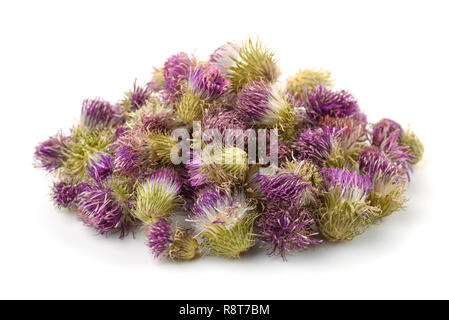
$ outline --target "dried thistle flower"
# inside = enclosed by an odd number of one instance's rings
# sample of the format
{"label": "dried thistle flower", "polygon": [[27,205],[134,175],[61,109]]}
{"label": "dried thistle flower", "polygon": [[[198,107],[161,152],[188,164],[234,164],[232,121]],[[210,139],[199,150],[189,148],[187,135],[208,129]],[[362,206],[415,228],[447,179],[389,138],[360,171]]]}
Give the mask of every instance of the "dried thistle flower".
{"label": "dried thistle flower", "polygon": [[264,81],[256,81],[245,84],[238,94],[236,103],[234,107],[235,112],[246,122],[264,128],[275,128],[279,130],[282,138],[288,140],[293,136],[296,119],[296,114],[289,97],[283,94],[277,86],[268,83]]}
{"label": "dried thistle flower", "polygon": [[83,183],[75,184],[69,181],[58,181],[53,184],[51,192],[52,192],[52,198],[55,204],[59,208],[63,208],[74,209],[76,206],[78,198],[81,192],[83,192],[87,184]]}
{"label": "dried thistle flower", "polygon": [[148,239],[148,244],[155,258],[163,257],[172,260],[192,260],[196,255],[198,243],[193,237],[188,230],[180,226],[174,226],[166,219],[162,219],[146,226],[144,232]]}
{"label": "dried thistle flower", "polygon": [[191,60],[187,54],[182,52],[168,58],[164,65],[163,71],[164,83],[164,98],[169,102],[173,102],[178,100],[182,93],[182,86],[186,83],[190,69],[195,63],[195,62]]}
{"label": "dried thistle flower", "polygon": [[351,173],[351,171],[331,168],[322,170],[322,175],[324,187],[324,192],[317,207],[314,211],[315,219],[319,227],[321,233],[330,241],[347,241],[364,232],[369,225],[376,221],[379,215],[379,209],[368,204],[366,201],[367,196],[371,188],[371,184],[368,178],[360,176],[355,172]]}
{"label": "dried thistle flower", "polygon": [[270,206],[279,206],[279,203],[286,203],[298,206],[306,206],[315,203],[319,194],[321,186],[321,175],[318,167],[311,162],[303,160],[301,161],[293,161],[284,163],[282,167],[278,169],[275,173],[268,175],[257,175],[253,177],[252,182],[254,188]]}
{"label": "dried thistle flower", "polygon": [[98,99],[87,99],[83,101],[81,113],[81,117],[80,121],[81,125],[86,127],[92,130],[98,129],[102,129],[119,125],[123,122],[123,118],[121,112],[114,106],[113,106],[108,102]]}
{"label": "dried thistle flower", "polygon": [[101,152],[99,152],[91,157],[86,167],[87,172],[88,172],[90,177],[96,181],[104,181],[112,175],[114,168],[113,159],[111,155]]}
{"label": "dried thistle flower", "polygon": [[231,89],[235,92],[239,92],[244,85],[260,79],[269,83],[273,83],[280,77],[280,69],[277,65],[273,54],[270,49],[265,48],[261,42],[257,40],[255,43],[249,38],[240,49],[237,58],[232,57],[234,64],[228,68],[230,69],[226,74],[229,78],[231,82]]}
{"label": "dried thistle flower", "polygon": [[201,240],[200,245],[202,252],[208,255],[215,255],[230,258],[237,258],[255,244],[255,235],[253,232],[253,227],[256,216],[252,211],[252,207],[247,202],[244,192],[237,192],[232,196],[225,192],[212,187],[208,187],[198,193],[193,210],[193,214],[191,221],[198,236]]}
{"label": "dried thistle flower", "polygon": [[396,134],[397,139],[400,140],[403,134],[403,130],[401,126],[396,122],[390,119],[384,118],[373,125],[372,144],[376,146],[380,146],[384,140],[385,140],[393,134]]}
{"label": "dried thistle flower", "polygon": [[322,117],[329,116],[338,118],[349,117],[365,121],[366,117],[360,110],[357,101],[351,94],[343,90],[334,92],[320,84],[311,90],[308,90],[300,97],[301,105],[305,107],[306,113],[310,121],[317,123]]}
{"label": "dried thistle flower", "polygon": [[137,86],[136,81],[135,81],[132,89],[126,92],[124,98],[120,102],[119,106],[123,113],[126,115],[130,113],[139,109],[147,103],[151,96],[151,91],[148,86],[143,87]]}
{"label": "dried thistle flower", "polygon": [[144,182],[137,187],[135,205],[132,214],[141,221],[145,223],[151,223],[158,219],[170,216],[180,206],[181,200],[179,196],[182,184],[182,180],[174,170],[164,168],[158,170],[154,173]]}
{"label": "dried thistle flower", "polygon": [[341,128],[325,126],[307,130],[301,133],[295,144],[297,155],[302,159],[308,159],[313,161],[318,165],[328,167],[355,169],[359,155],[365,144],[365,132],[362,126],[348,127]]}
{"label": "dried thistle flower", "polygon": [[245,151],[239,148],[233,147],[226,147],[221,150],[217,150],[212,154],[205,152],[200,153],[194,152],[191,160],[186,165],[189,177],[189,181],[192,186],[198,186],[209,183],[212,183],[225,188],[236,184],[240,184],[245,181],[249,169],[247,155]]}
{"label": "dried thistle flower", "polygon": [[403,195],[407,181],[407,173],[401,165],[389,159],[385,153],[381,151],[378,147],[373,146],[365,149],[360,156],[360,171],[371,179],[372,185],[372,189],[368,195],[368,199],[373,206],[378,206],[381,210],[378,218],[382,218],[402,209],[406,200]]}
{"label": "dried thistle flower", "polygon": [[279,254],[286,261],[286,254],[295,250],[303,250],[312,245],[320,244],[322,241],[316,238],[318,233],[314,229],[315,223],[308,211],[298,208],[294,206],[275,206],[270,208],[259,217],[256,222],[259,235],[264,247],[268,249],[268,255]]}
{"label": "dried thistle flower", "polygon": [[182,96],[177,109],[177,113],[180,119],[190,126],[193,121],[198,121],[202,119],[203,113],[210,105],[214,101],[221,97],[225,93],[229,86],[229,82],[221,73],[219,68],[215,66],[200,65],[190,70],[186,86],[186,90]]}
{"label": "dried thistle flower", "polygon": [[64,157],[61,168],[61,174],[65,177],[69,178],[76,182],[79,182],[88,177],[88,173],[86,167],[89,163],[89,161],[94,154],[101,152],[106,152],[110,145],[115,139],[115,129],[111,128],[107,129],[90,129],[83,126],[78,126],[72,129],[71,138],[66,144],[66,146],[63,150]]}
{"label": "dried thistle flower", "polygon": [[61,167],[65,158],[64,151],[68,142],[70,139],[70,137],[65,136],[61,133],[58,133],[45,141],[36,146],[34,154],[34,166],[38,168],[42,168],[50,172],[51,172]]}
{"label": "dried thistle flower", "polygon": [[134,190],[133,185],[127,178],[115,177],[104,181],[85,184],[77,202],[80,219],[87,225],[97,230],[100,234],[113,233],[120,233],[120,238],[122,238],[127,234],[129,230],[134,229],[138,222],[130,215],[131,205],[131,201]]}

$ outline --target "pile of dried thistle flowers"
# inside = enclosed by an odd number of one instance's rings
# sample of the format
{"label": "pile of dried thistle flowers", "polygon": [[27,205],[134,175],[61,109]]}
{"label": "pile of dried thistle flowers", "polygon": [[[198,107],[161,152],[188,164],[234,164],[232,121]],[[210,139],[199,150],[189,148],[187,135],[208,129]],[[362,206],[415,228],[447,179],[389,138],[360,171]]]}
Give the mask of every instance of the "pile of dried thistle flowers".
{"label": "pile of dried thistle flowers", "polygon": [[[234,259],[255,246],[265,247],[269,255],[278,254],[285,259],[286,254],[328,241],[349,241],[373,225],[405,206],[404,192],[413,167],[423,156],[423,146],[415,134],[389,119],[383,119],[376,123],[369,123],[354,97],[346,91],[334,89],[330,71],[303,68],[283,84],[278,82],[280,72],[273,53],[258,41],[248,40],[244,42],[228,42],[213,52],[208,61],[199,61],[194,57],[182,52],[168,58],[161,69],[155,69],[150,82],[143,86],[134,85],[116,105],[97,98],[84,100],[80,120],[67,134],[60,132],[36,146],[34,157],[35,165],[53,174],[55,180],[51,189],[51,196],[56,206],[74,211],[81,221],[101,234],[118,234],[119,238],[143,230],[146,242],[154,256],[171,260],[188,260],[200,255],[216,255]],[[191,137],[196,123],[202,131],[216,134],[212,143],[201,145],[202,136]],[[253,144],[267,148],[266,154],[249,157],[249,146]],[[179,129],[189,135],[188,143],[180,144]],[[189,157],[185,162],[173,161],[181,152]],[[258,139],[246,133],[249,128],[258,132]],[[224,141],[230,131],[232,140]]]}

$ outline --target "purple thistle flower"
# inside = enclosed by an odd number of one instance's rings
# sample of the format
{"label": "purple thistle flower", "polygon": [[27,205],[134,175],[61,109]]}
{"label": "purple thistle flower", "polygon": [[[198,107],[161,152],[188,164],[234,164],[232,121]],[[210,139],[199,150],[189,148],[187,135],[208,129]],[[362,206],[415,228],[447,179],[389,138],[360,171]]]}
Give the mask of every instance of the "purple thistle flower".
{"label": "purple thistle flower", "polygon": [[211,101],[215,100],[222,96],[230,86],[230,82],[221,74],[220,69],[216,66],[213,65],[209,66],[198,66],[192,69],[189,74],[188,85],[194,95],[198,96],[201,100]]}
{"label": "purple thistle flower", "polygon": [[121,126],[122,127],[117,127],[115,131],[115,137],[116,141],[118,139],[125,134],[126,130],[126,128],[125,128]]}
{"label": "purple thistle flower", "polygon": [[178,195],[181,189],[182,185],[182,180],[175,170],[166,168],[161,168],[152,174],[149,180],[151,185],[152,184],[156,184],[154,185],[162,184],[166,185],[169,190],[167,191],[171,191],[173,194]]}
{"label": "purple thistle flower", "polygon": [[121,137],[114,146],[115,151],[114,162],[114,168],[122,174],[128,174],[137,169],[139,165],[139,154],[140,146],[138,142],[133,135],[128,134]]}
{"label": "purple thistle flower", "polygon": [[313,122],[317,123],[321,117],[328,115],[332,117],[340,118],[347,117],[351,117],[364,121],[366,117],[360,110],[356,99],[350,94],[344,90],[340,91],[334,92],[324,86],[318,85],[313,90],[307,91],[300,97],[302,106],[305,107],[308,118]]}
{"label": "purple thistle flower", "polygon": [[180,96],[182,92],[181,91],[183,85],[187,81],[190,69],[193,63],[186,53],[182,52],[168,58],[164,65],[163,71],[164,79],[165,98],[170,102],[176,101]]}
{"label": "purple thistle flower", "polygon": [[76,201],[80,193],[85,190],[86,184],[84,183],[80,183],[76,185],[69,182],[64,181],[54,182],[52,189],[52,197],[57,207],[62,208],[70,208],[77,203]]}
{"label": "purple thistle flower", "polygon": [[161,112],[156,114],[150,113],[144,114],[142,117],[142,129],[148,132],[152,132],[156,133],[168,131],[167,130],[170,119],[170,113],[168,112]]}
{"label": "purple thistle flower", "polygon": [[101,235],[118,229],[123,227],[121,224],[124,213],[123,208],[115,197],[111,188],[98,184],[89,184],[80,195],[80,199],[78,207],[82,220],[88,225],[96,229]]}
{"label": "purple thistle flower", "polygon": [[91,129],[102,128],[119,125],[123,122],[123,118],[120,113],[115,106],[113,106],[108,102],[98,99],[87,99],[83,101],[81,113],[81,124]]}
{"label": "purple thistle flower", "polygon": [[270,84],[263,81],[256,81],[243,86],[242,90],[238,94],[236,103],[234,109],[241,118],[246,122],[251,123],[259,121],[262,119],[269,108],[269,102],[271,95],[272,91],[272,87]]}
{"label": "purple thistle flower", "polygon": [[131,111],[135,111],[141,108],[148,100],[151,96],[151,90],[147,87],[141,87],[136,85],[136,81],[135,80],[132,90],[126,94],[126,97],[128,101],[129,105],[129,110]]}
{"label": "purple thistle flower", "polygon": [[195,197],[194,207],[193,205],[192,212],[196,215],[200,215],[205,214],[206,208],[213,208],[218,202],[222,198],[229,198],[229,196],[226,192],[215,187],[211,185],[206,185],[198,191]]}
{"label": "purple thistle flower", "polygon": [[191,186],[196,187],[206,184],[207,180],[207,171],[204,170],[206,165],[203,160],[200,154],[194,151],[191,154],[191,160],[187,163],[185,165],[188,175],[188,181]]}
{"label": "purple thistle flower", "polygon": [[388,157],[382,150],[375,146],[365,148],[363,152],[360,155],[359,164],[360,172],[361,172],[370,178],[373,183],[379,182],[385,179],[394,183],[398,183],[404,180],[404,176],[408,174],[401,165],[396,163],[390,159]]}
{"label": "purple thistle flower", "polygon": [[[202,125],[203,131],[217,129],[222,136],[222,141],[224,144],[226,140],[227,130],[229,130],[228,133],[232,133],[232,144],[241,139],[245,144],[244,133],[246,127],[245,123],[241,120],[235,112],[225,110],[218,108],[211,110],[206,110],[203,116]],[[237,133],[235,137],[233,133]]]}
{"label": "purple thistle flower", "polygon": [[308,204],[316,198],[317,196],[311,182],[306,180],[304,177],[292,172],[281,172],[271,177],[259,178],[259,184],[258,191],[264,195],[264,199],[270,204],[280,202],[294,203],[300,205]]}
{"label": "purple thistle flower", "polygon": [[333,149],[336,144],[337,140],[343,133],[344,129],[338,129],[334,127],[326,127],[320,128],[309,129],[301,133],[295,144],[296,149],[297,153],[301,159],[307,159],[312,160],[318,164],[321,164],[323,160],[327,159],[330,155]]}
{"label": "purple thistle flower", "polygon": [[395,132],[397,133],[393,133],[388,137],[380,144],[379,149],[383,151],[388,158],[400,167],[401,167],[403,172],[407,175],[409,182],[410,180],[410,174],[413,170],[410,164],[410,160],[412,160],[414,156],[410,152],[409,146],[398,145],[400,140],[398,137],[399,132]]}
{"label": "purple thistle flower", "polygon": [[65,158],[63,151],[65,147],[67,142],[71,138],[62,135],[60,132],[47,140],[41,143],[35,148],[34,157],[34,167],[42,168],[50,172],[58,168],[62,165],[62,162]]}
{"label": "purple thistle flower", "polygon": [[148,240],[147,244],[150,248],[156,259],[169,249],[170,244],[172,241],[172,233],[173,231],[169,222],[165,218],[158,221],[149,225],[145,228],[144,232]]}
{"label": "purple thistle flower", "polygon": [[112,155],[111,157],[109,154],[104,153],[100,153],[93,156],[93,157],[86,166],[86,169],[89,174],[91,178],[98,182],[103,181],[112,175],[114,167]]}
{"label": "purple thistle flower", "polygon": [[279,207],[275,206],[270,208],[269,210],[260,216],[256,223],[263,246],[269,250],[269,255],[278,254],[285,260],[288,252],[299,249],[302,250],[307,248],[312,245],[320,244],[322,241],[315,238],[318,233],[313,230],[315,223],[306,210],[297,208],[295,206],[287,207]]}
{"label": "purple thistle flower", "polygon": [[380,146],[384,140],[385,140],[393,134],[396,134],[397,141],[399,141],[403,134],[403,130],[401,126],[396,122],[392,120],[388,119],[383,119],[375,123],[373,127],[372,144],[376,146]]}
{"label": "purple thistle flower", "polygon": [[322,171],[322,176],[324,189],[328,192],[331,192],[337,190],[340,192],[340,199],[343,198],[348,200],[355,201],[364,200],[366,196],[370,190],[372,185],[368,177],[361,176],[355,172],[350,172],[349,170],[332,168],[327,169],[323,168]]}

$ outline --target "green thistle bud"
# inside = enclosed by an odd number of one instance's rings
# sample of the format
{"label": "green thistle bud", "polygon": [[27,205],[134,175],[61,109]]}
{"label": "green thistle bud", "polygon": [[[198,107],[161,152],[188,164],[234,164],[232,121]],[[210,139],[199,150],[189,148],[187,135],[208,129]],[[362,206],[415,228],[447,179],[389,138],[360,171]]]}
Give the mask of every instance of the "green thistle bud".
{"label": "green thistle bud", "polygon": [[379,218],[380,209],[370,205],[366,202],[366,198],[371,186],[371,184],[368,178],[360,176],[356,173],[352,173],[347,170],[337,169],[332,168],[330,169],[323,169],[322,174],[324,187],[324,191],[319,204],[315,211],[315,219],[319,227],[321,233],[330,241],[348,241],[362,233],[373,223]]}
{"label": "green thistle bud", "polygon": [[172,149],[177,145],[178,141],[175,139],[171,138],[171,136],[167,134],[157,133],[149,133],[148,138],[149,142],[152,148],[151,147],[152,156],[156,161],[166,165],[172,164],[170,156]]}
{"label": "green thistle bud", "polygon": [[237,59],[233,58],[235,65],[231,67],[228,73],[229,78],[231,81],[231,87],[234,92],[239,92],[244,85],[253,81],[262,80],[272,83],[278,79],[280,75],[280,70],[276,63],[273,52],[263,46],[261,42],[257,41],[254,44],[250,38],[240,50]]}
{"label": "green thistle bud", "polygon": [[255,215],[250,215],[235,223],[230,229],[219,224],[209,227],[200,237],[204,240],[201,244],[203,252],[207,255],[212,255],[221,256],[232,259],[235,258],[239,258],[241,253],[246,251],[255,244],[255,235],[253,231],[254,222],[256,217]]}
{"label": "green thistle bud", "polygon": [[167,169],[161,169],[157,171],[148,179],[136,188],[136,199],[134,209],[132,213],[135,217],[145,223],[151,223],[158,219],[168,217],[179,207],[181,200],[179,195],[182,184],[182,182],[178,175],[173,170]]}

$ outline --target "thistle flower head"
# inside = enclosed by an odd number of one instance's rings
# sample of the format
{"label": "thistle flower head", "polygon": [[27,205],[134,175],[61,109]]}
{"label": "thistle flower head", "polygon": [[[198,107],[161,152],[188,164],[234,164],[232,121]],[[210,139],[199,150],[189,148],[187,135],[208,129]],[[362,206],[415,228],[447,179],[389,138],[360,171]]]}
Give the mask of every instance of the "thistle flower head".
{"label": "thistle flower head", "polygon": [[212,65],[208,66],[202,65],[194,68],[190,71],[188,79],[188,87],[194,95],[198,96],[201,100],[212,101],[217,99],[223,95],[229,87],[230,83],[220,71],[219,67]]}
{"label": "thistle flower head", "polygon": [[67,142],[71,139],[70,138],[59,133],[42,142],[36,146],[33,159],[35,167],[42,168],[50,172],[58,168],[63,164],[63,160],[65,159],[64,152],[63,152],[66,147]]}
{"label": "thistle flower head", "polygon": [[68,177],[76,182],[80,182],[88,176],[86,168],[92,156],[100,152],[107,152],[110,145],[115,139],[115,128],[101,129],[90,129],[83,126],[77,126],[72,130],[71,139],[67,142],[66,146],[63,150],[64,158],[61,169],[63,176]]}
{"label": "thistle flower head", "polygon": [[422,159],[424,152],[424,146],[423,144],[415,134],[414,134],[410,129],[405,132],[400,141],[401,145],[408,146],[409,150],[409,151],[412,156],[408,161],[411,165],[414,165],[418,163]]}
{"label": "thistle flower head", "polygon": [[210,63],[218,66],[223,74],[227,74],[230,70],[230,68],[236,66],[236,59],[238,59],[240,51],[244,45],[239,42],[228,42],[215,50],[211,55],[209,59]]}
{"label": "thistle flower head", "polygon": [[202,122],[202,126],[203,130],[216,129],[217,128],[224,138],[226,134],[226,130],[245,130],[246,126],[244,122],[235,112],[229,111],[224,110],[219,108],[216,108],[212,110],[206,110],[203,116]]}
{"label": "thistle flower head", "polygon": [[345,117],[350,117],[362,120],[366,119],[365,115],[361,113],[356,99],[350,94],[344,90],[335,92],[321,85],[319,85],[311,90],[307,90],[300,98],[302,106],[305,107],[308,118],[313,122],[317,123],[321,117],[328,116],[340,118]]}
{"label": "thistle flower head", "polygon": [[198,153],[193,151],[191,162],[190,160],[186,165],[189,177],[189,181],[192,186],[199,186],[208,183],[212,183],[218,186],[227,187],[234,184],[244,182],[249,168],[247,156],[246,152],[240,148],[230,147],[226,147],[220,150],[217,150],[212,154],[205,152]]}
{"label": "thistle flower head", "polygon": [[120,106],[124,113],[127,113],[135,111],[139,109],[146,104],[146,102],[150,99],[152,91],[147,86],[143,87],[137,86],[136,81],[135,81],[131,90],[125,93],[124,99],[120,102]]}
{"label": "thistle flower head", "polygon": [[268,83],[260,80],[246,84],[238,94],[236,103],[234,109],[237,113],[245,122],[268,128],[278,128],[282,136],[287,139],[291,137],[294,133],[294,128],[296,120],[296,114],[291,102],[290,97],[282,93],[277,86]]}
{"label": "thistle flower head", "polygon": [[165,95],[166,100],[170,102],[174,102],[179,98],[182,93],[182,87],[187,81],[190,69],[194,64],[194,63],[189,57],[186,53],[182,52],[168,58],[164,65],[163,71]]}
{"label": "thistle flower head", "polygon": [[309,129],[301,133],[297,140],[295,145],[297,153],[301,159],[308,159],[313,161],[318,164],[322,164],[326,159],[330,158],[333,151],[337,147],[338,139],[342,134],[343,130],[341,128],[340,130],[334,127],[326,127],[320,128]]}
{"label": "thistle flower head", "polygon": [[136,194],[136,202],[132,214],[137,218],[143,222],[148,223],[152,222],[156,219],[168,217],[171,214],[179,207],[180,202],[180,198],[179,196],[182,185],[182,180],[173,169],[167,169],[163,168],[158,170],[150,176],[147,180],[137,187]]}
{"label": "thistle flower head", "polygon": [[206,164],[203,160],[200,153],[193,151],[191,154],[191,158],[189,162],[184,166],[186,166],[189,184],[194,187],[203,185],[207,183],[207,169]]}
{"label": "thistle flower head", "polygon": [[332,192],[336,190],[340,193],[339,199],[343,199],[351,201],[363,201],[366,197],[371,188],[371,183],[369,178],[358,175],[356,172],[351,172],[347,170],[336,169],[334,168],[327,169],[322,169],[322,176],[324,189],[328,192]]}
{"label": "thistle flower head", "polygon": [[120,125],[123,121],[123,118],[117,108],[113,106],[108,102],[98,99],[87,99],[83,101],[81,113],[81,124],[86,127],[90,129],[102,129],[107,127]]}
{"label": "thistle flower head", "polygon": [[291,94],[298,98],[307,90],[311,90],[318,85],[325,87],[331,86],[332,82],[331,77],[331,73],[328,71],[320,69],[319,70],[313,69],[300,69],[295,76],[288,78],[287,83],[287,91]]}
{"label": "thistle flower head", "polygon": [[255,185],[254,190],[266,200],[270,206],[286,203],[293,204],[300,206],[309,205],[315,202],[319,194],[319,189],[321,186],[321,176],[318,167],[311,162],[304,160],[300,161],[293,161],[284,163],[282,167],[275,172],[267,175],[257,175],[252,178],[251,184]]}
{"label": "thistle flower head", "polygon": [[123,227],[122,222],[124,218],[124,209],[121,203],[120,203],[110,187],[101,185],[96,183],[87,185],[83,192],[80,195],[80,200],[78,204],[79,213],[82,217],[82,220],[88,225],[96,229],[101,234],[119,230]]}
{"label": "thistle flower head", "polygon": [[351,240],[356,236],[365,231],[368,226],[378,219],[379,213],[379,209],[370,205],[365,201],[370,190],[371,184],[368,178],[360,176],[355,172],[351,173],[351,171],[331,168],[322,170],[322,174],[324,191],[319,204],[315,211],[315,216],[321,233],[330,241],[344,241]]}
{"label": "thistle flower head", "polygon": [[105,153],[101,152],[92,156],[89,162],[86,166],[86,169],[90,177],[96,181],[104,181],[112,175],[114,169],[114,165],[112,156]]}
{"label": "thistle flower head", "polygon": [[159,99],[155,97],[151,97],[144,106],[129,115],[129,118],[127,122],[127,126],[131,128],[135,129],[139,128],[147,132],[160,133],[168,132],[174,125],[173,114],[173,109],[170,107],[162,103]]}
{"label": "thistle flower head", "polygon": [[246,84],[238,94],[237,98],[237,102],[234,108],[238,115],[245,121],[249,123],[261,120],[268,109],[268,105],[269,99],[272,93],[272,86],[268,83],[264,81],[257,81]]}
{"label": "thistle flower head", "polygon": [[59,208],[71,208],[75,207],[79,195],[85,188],[86,184],[84,183],[74,184],[68,181],[60,181],[54,183],[52,187],[52,198],[55,204]]}
{"label": "thistle flower head", "polygon": [[148,243],[147,243],[156,259],[157,258],[160,257],[163,253],[167,251],[171,242],[172,233],[172,229],[170,223],[165,219],[161,219],[145,227],[144,233],[148,239]]}
{"label": "thistle flower head", "polygon": [[406,174],[409,181],[410,179],[410,174],[413,170],[409,162],[414,158],[410,151],[410,149],[408,146],[400,145],[399,142],[398,133],[393,133],[389,136],[380,144],[379,149],[393,162],[402,169],[401,171]]}
{"label": "thistle flower head", "polygon": [[403,134],[403,130],[401,126],[396,122],[390,119],[383,119],[374,124],[373,129],[372,140],[372,144],[376,146],[380,146],[384,140],[385,140],[393,134],[395,134],[396,138],[400,140]]}
{"label": "thistle flower head", "polygon": [[272,51],[264,47],[260,41],[253,42],[250,38],[239,51],[238,57],[232,60],[236,63],[228,69],[227,75],[231,81],[231,89],[235,92],[239,92],[244,85],[257,80],[261,79],[266,82],[273,83],[280,77],[280,69],[277,65]]}
{"label": "thistle flower head", "polygon": [[352,169],[356,167],[357,161],[362,148],[365,146],[366,132],[363,126],[345,127],[342,128],[326,126],[307,130],[301,133],[295,144],[297,154],[302,159],[309,159],[322,166],[327,167],[345,168]]}
{"label": "thistle flower head", "polygon": [[316,238],[317,232],[313,230],[315,223],[308,211],[300,209],[294,206],[274,206],[261,215],[256,222],[256,224],[263,246],[269,250],[268,255],[280,254],[285,261],[286,259],[286,254],[295,250],[303,250],[312,245],[320,244],[322,241]]}
{"label": "thistle flower head", "polygon": [[178,226],[174,228],[169,221],[164,218],[149,225],[145,228],[144,232],[148,239],[148,245],[152,251],[153,255],[157,258],[163,256],[171,260],[189,260],[194,258],[196,254],[196,250],[198,246],[197,242],[189,232],[182,227]]}
{"label": "thistle flower head", "polygon": [[202,240],[200,244],[202,249],[206,254],[222,256],[229,258],[238,258],[241,253],[247,250],[255,244],[253,230],[254,220],[256,216],[251,212],[253,208],[248,205],[245,194],[241,192],[237,192],[232,196],[225,192],[212,187],[208,187],[199,192],[196,198],[191,221],[198,235]]}
{"label": "thistle flower head", "polygon": [[384,217],[402,208],[406,200],[403,196],[403,192],[405,191],[405,185],[407,181],[407,173],[404,172],[404,168],[399,164],[393,161],[381,150],[377,147],[373,146],[374,147],[367,147],[360,155],[360,171],[371,178],[373,188],[369,195],[369,199],[372,205],[375,205],[381,208],[381,213],[379,218]]}

